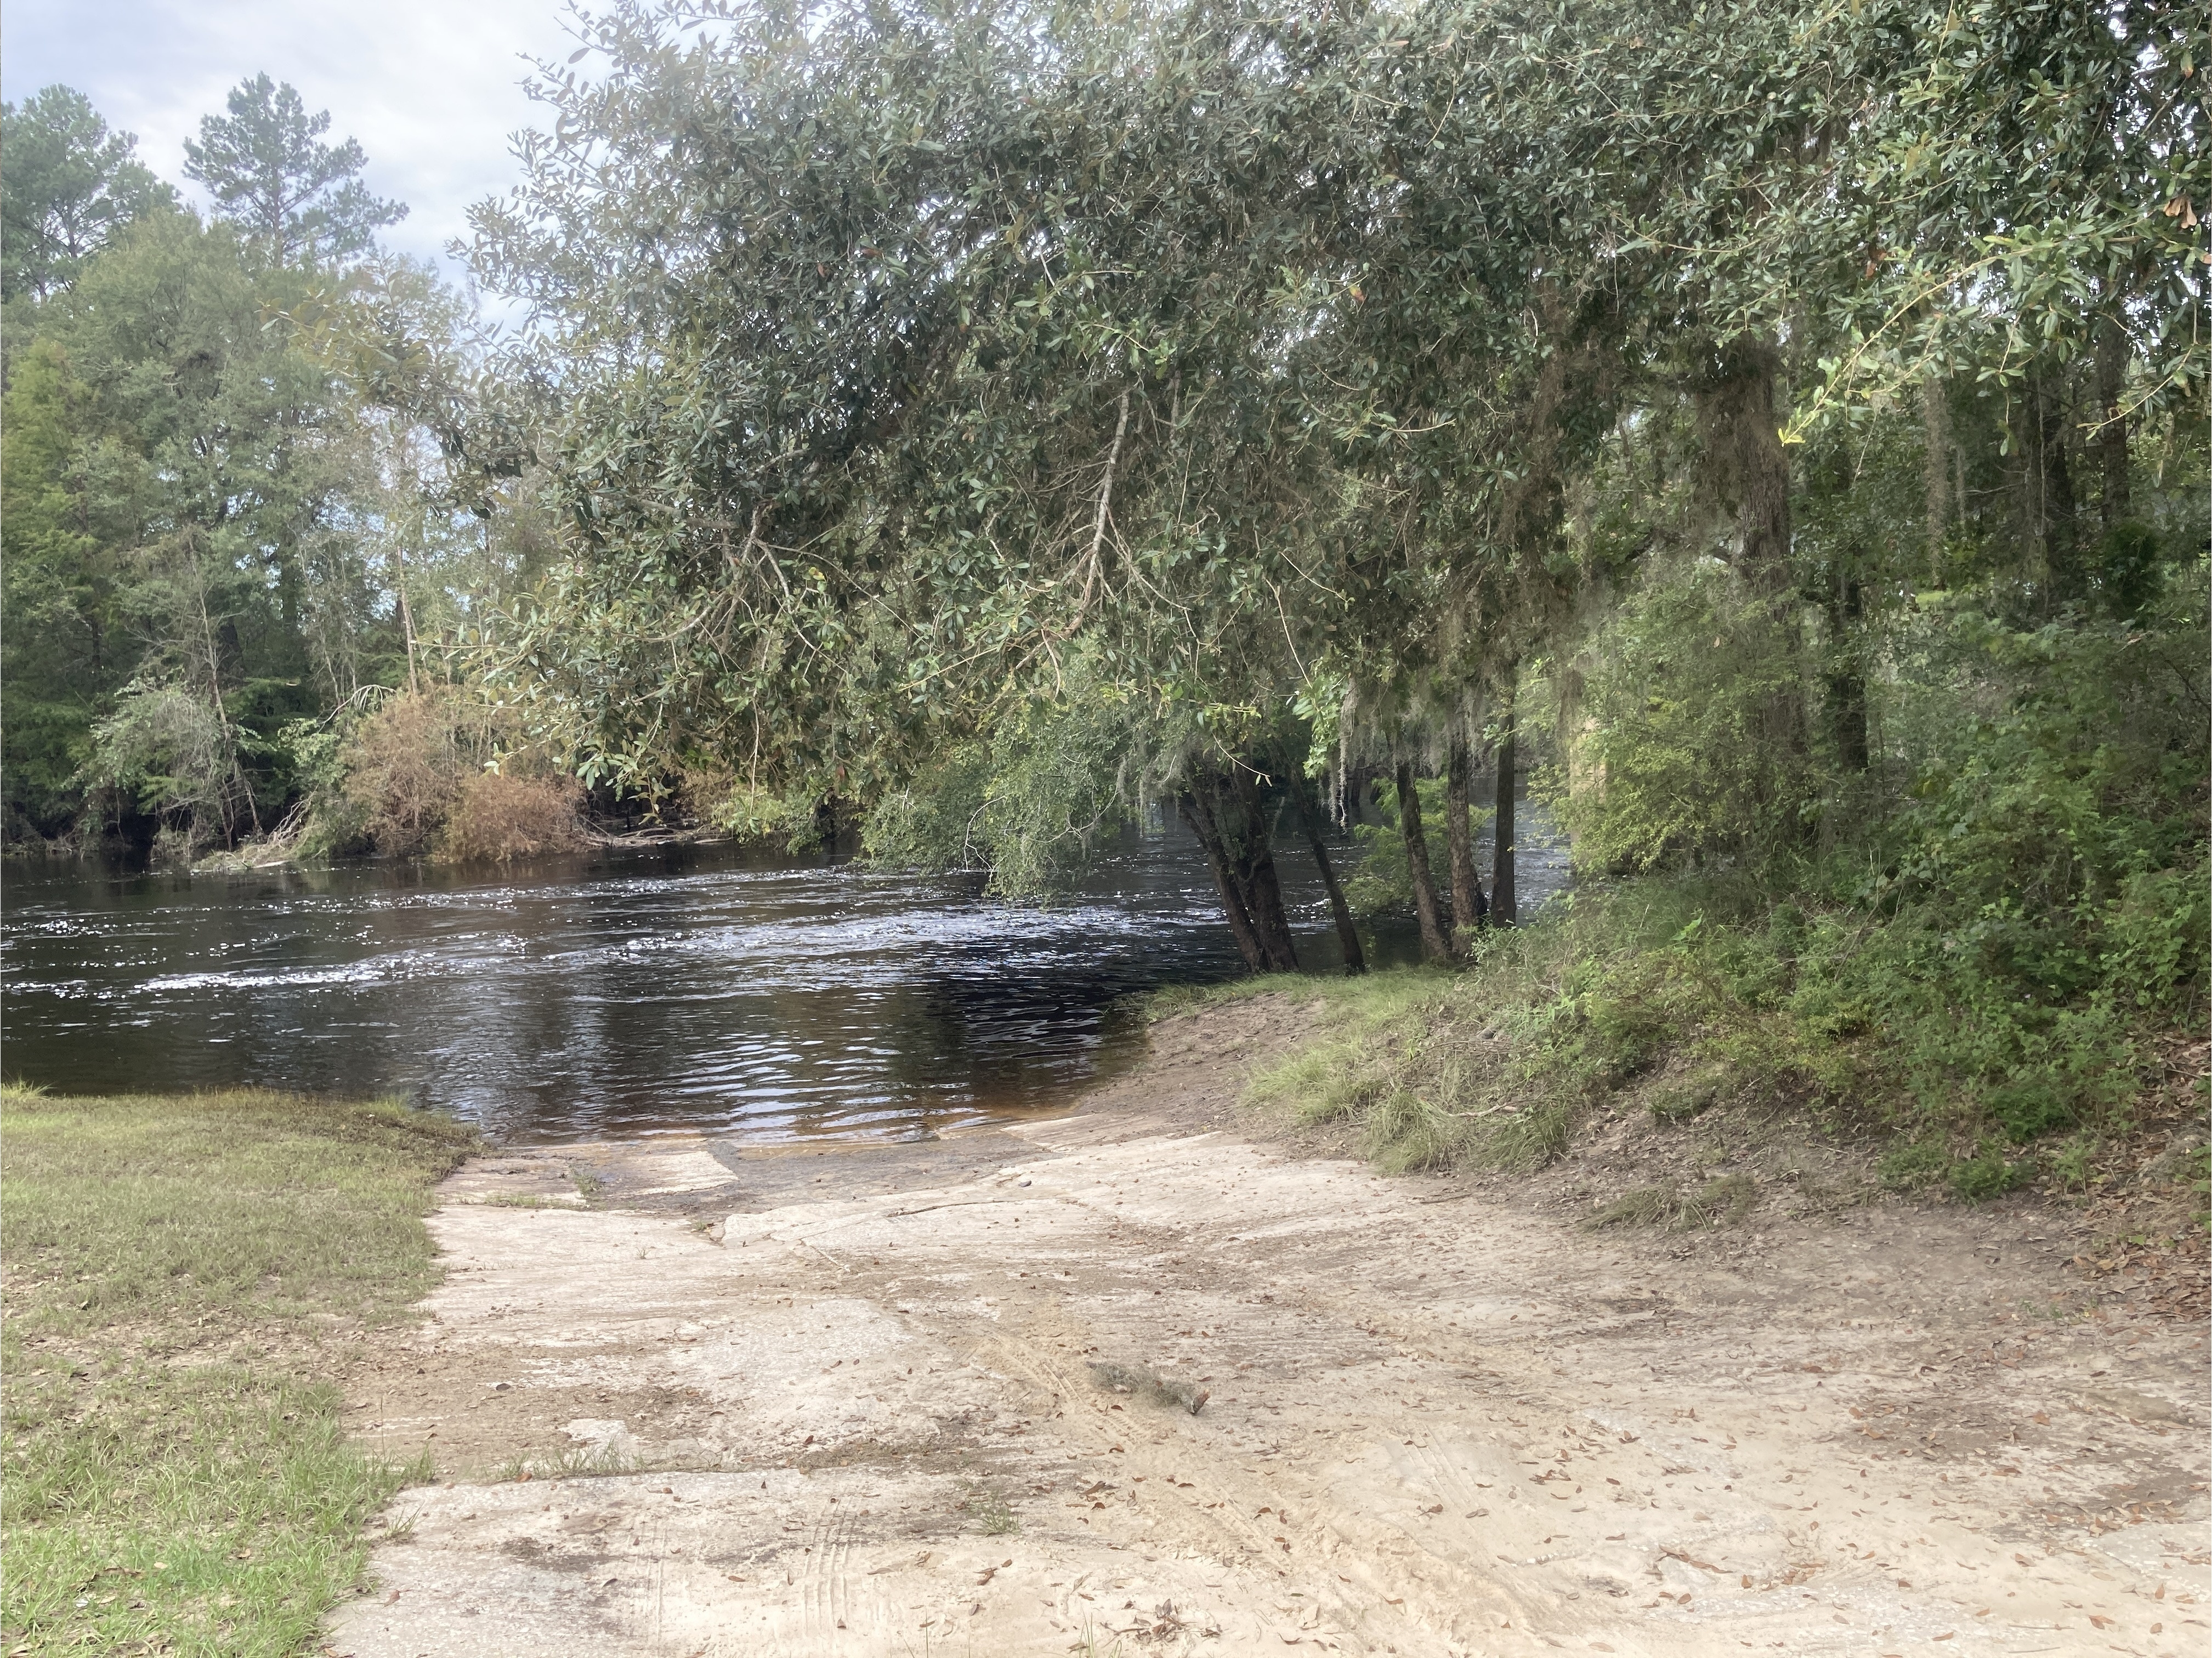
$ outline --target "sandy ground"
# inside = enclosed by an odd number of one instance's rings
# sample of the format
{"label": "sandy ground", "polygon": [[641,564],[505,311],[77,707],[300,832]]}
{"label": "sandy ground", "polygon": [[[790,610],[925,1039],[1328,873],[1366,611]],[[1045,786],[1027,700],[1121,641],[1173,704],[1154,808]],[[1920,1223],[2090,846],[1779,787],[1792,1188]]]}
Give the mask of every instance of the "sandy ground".
{"label": "sandy ground", "polygon": [[2205,1330],[2198,1324],[2065,1312],[2064,1243],[2032,1206],[1970,1212],[1873,1206],[1741,1227],[1711,1248],[1677,1250],[1650,1235],[1589,1235],[1491,1186],[1392,1178],[1240,1133],[1228,1114],[1249,1051],[1280,1033],[1238,1005],[1158,1026],[1152,1060],[1065,1118],[908,1146],[763,1153],[682,1139],[483,1158],[457,1175],[433,1224],[449,1268],[422,1328],[345,1380],[354,1429],[394,1454],[431,1448],[443,1483],[404,1492],[380,1522],[376,1589],[334,1619],[327,1650],[366,1658],[453,1654],[1246,1654],[1300,1647],[1358,1654],[2203,1654],[2209,1646]]}

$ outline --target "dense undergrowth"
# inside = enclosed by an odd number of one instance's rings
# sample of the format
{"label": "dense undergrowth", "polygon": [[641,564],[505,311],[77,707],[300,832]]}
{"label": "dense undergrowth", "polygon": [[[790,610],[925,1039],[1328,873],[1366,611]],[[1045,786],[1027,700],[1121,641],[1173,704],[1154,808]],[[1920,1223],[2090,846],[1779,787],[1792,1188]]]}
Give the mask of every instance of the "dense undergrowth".
{"label": "dense undergrowth", "polygon": [[[1933,604],[1892,639],[1875,697],[1904,762],[1831,789],[1813,833],[1725,845],[1666,816],[1725,787],[1726,712],[1710,697],[1686,714],[1711,728],[1687,735],[1654,729],[1689,701],[1661,671],[1698,620],[1650,641],[1622,640],[1601,668],[1627,689],[1595,695],[1613,765],[1601,799],[1553,783],[1583,865],[1612,859],[1524,928],[1468,934],[1466,963],[1320,986],[1335,1023],[1316,1043],[1257,1079],[1254,1091],[1309,1121],[1355,1123],[1376,1159],[1395,1169],[1468,1163],[1528,1169],[1555,1158],[1595,1108],[1632,1101],[1660,1122],[1686,1123],[1717,1108],[1794,1114],[1875,1151],[1885,1182],[1983,1200],[2033,1180],[2084,1187],[2165,1083],[2166,1050],[2203,1027],[2207,1011],[2208,892],[2202,566],[2174,570],[2166,599],[2128,616],[2008,623],[1984,605]],[[1643,873],[1621,873],[1639,847],[1658,847]]]}
{"label": "dense undergrowth", "polygon": [[1972,1008],[1945,1000],[1946,984],[1911,977],[1914,958],[1943,944],[1923,918],[1900,924],[1846,902],[1808,911],[1800,890],[1780,896],[1746,881],[1654,877],[1566,896],[1526,927],[1487,935],[1465,969],[1411,969],[1302,986],[1323,999],[1322,1033],[1310,1047],[1255,1079],[1252,1098],[1288,1108],[1301,1122],[1352,1125],[1379,1165],[1398,1171],[1462,1164],[1530,1171],[1568,1152],[1577,1126],[1600,1108],[1631,1101],[1660,1123],[1684,1124],[1717,1108],[1790,1116],[1879,1148],[1884,1180],[1900,1187],[1943,1187],[1966,1199],[1986,1199],[2041,1175],[2086,1184],[2104,1145],[2127,1133],[2133,1103],[2153,1084],[2164,1017],[2105,999],[2048,1011],[2011,1003],[1973,968],[1954,969],[1947,987],[1972,998]]}

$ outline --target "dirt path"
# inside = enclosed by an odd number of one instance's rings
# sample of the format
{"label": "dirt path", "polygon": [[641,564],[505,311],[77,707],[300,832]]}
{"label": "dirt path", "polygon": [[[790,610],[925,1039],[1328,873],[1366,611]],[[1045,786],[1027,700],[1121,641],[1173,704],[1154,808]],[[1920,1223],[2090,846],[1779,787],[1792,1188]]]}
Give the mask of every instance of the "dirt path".
{"label": "dirt path", "polygon": [[[347,1380],[356,1429],[397,1452],[428,1445],[452,1482],[403,1495],[374,1561],[382,1587],[336,1619],[328,1650],[360,1658],[448,1654],[1246,1654],[1301,1646],[1358,1654],[2203,1653],[2208,1640],[2203,1327],[2051,1316],[2065,1246],[2039,1236],[2037,1213],[1869,1210],[1750,1230],[1751,1250],[1676,1259],[1440,1181],[1380,1179],[1353,1163],[1290,1157],[1222,1125],[1256,1021],[1235,1005],[1159,1026],[1150,1064],[1064,1120],[871,1152],[744,1154],[683,1140],[482,1160],[459,1175],[434,1224],[450,1268],[415,1345]],[[1200,1412],[1099,1380],[1093,1361],[1207,1397]],[[574,1209],[580,1175],[606,1208]]]}

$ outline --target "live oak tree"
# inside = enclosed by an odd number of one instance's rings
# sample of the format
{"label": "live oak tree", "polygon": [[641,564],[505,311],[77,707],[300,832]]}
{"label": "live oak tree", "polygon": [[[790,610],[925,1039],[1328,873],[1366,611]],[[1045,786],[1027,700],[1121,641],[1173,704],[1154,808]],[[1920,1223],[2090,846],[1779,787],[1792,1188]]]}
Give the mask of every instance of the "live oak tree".
{"label": "live oak tree", "polygon": [[[1930,58],[1929,45],[2008,28],[1996,12],[1955,21],[1905,4],[1825,11],[1618,3],[1534,10],[1461,3],[1284,18],[1237,11],[1133,13],[1112,23],[995,8],[614,9],[586,43],[607,70],[548,70],[551,132],[526,141],[525,188],[479,218],[480,272],[541,307],[537,381],[562,387],[552,452],[575,556],[507,635],[500,674],[595,774],[642,786],[702,761],[730,767],[751,798],[882,799],[957,777],[999,803],[982,816],[916,810],[906,823],[990,822],[1012,847],[1024,788],[990,793],[988,763],[1073,697],[1120,699],[1112,798],[1172,800],[1199,832],[1253,965],[1285,965],[1260,834],[1299,754],[1445,770],[1455,908],[1480,914],[1466,829],[1473,705],[1507,738],[1519,679],[1577,659],[1607,594],[1713,559],[1729,574],[1696,603],[1754,696],[1728,702],[1743,792],[1728,798],[1758,845],[1787,843],[1821,811],[1824,767],[1869,765],[1866,650],[1901,571],[1887,540],[1863,532],[1864,479],[1835,469],[1824,410],[1888,420],[1869,339],[1895,355],[1923,323],[1909,307],[1872,326],[1907,259],[1989,270],[2003,228],[1959,245],[1905,136],[1930,127],[1930,76],[1964,76],[1998,107],[1990,122],[1943,130],[1961,176],[2019,173],[2020,131],[2065,152],[2083,140],[2020,121],[1985,54]],[[2105,118],[2171,157],[2194,117],[2130,85]],[[1951,293],[1991,339],[2050,319],[2001,282]],[[2159,16],[2114,13],[2112,27],[2187,80]],[[1448,950],[1417,818],[1407,811],[1407,864]],[[2060,27],[2051,39],[2112,78],[2120,57]],[[2189,277],[2155,330],[2166,338],[2198,301]],[[1613,801],[1644,799],[1613,765]],[[1684,819],[1646,844],[1684,848]]]}

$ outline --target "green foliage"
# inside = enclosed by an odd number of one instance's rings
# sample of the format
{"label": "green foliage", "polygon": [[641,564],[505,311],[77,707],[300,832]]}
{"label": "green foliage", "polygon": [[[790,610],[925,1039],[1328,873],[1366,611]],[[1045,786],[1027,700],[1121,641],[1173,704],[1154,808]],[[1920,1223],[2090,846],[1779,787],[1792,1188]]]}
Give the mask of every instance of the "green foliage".
{"label": "green foliage", "polygon": [[1818,775],[1787,717],[1802,703],[1802,667],[1789,615],[1770,600],[1747,596],[1724,566],[1702,559],[1647,570],[1644,581],[1600,629],[1590,647],[1597,664],[1587,677],[1583,710],[1591,725],[1576,761],[1595,780],[1559,797],[1559,817],[1574,838],[1577,861],[1591,867],[1631,872],[1693,857],[1766,855],[1802,841],[1808,813],[1817,799]]}
{"label": "green foliage", "polygon": [[90,732],[90,752],[79,779],[94,789],[119,794],[129,810],[185,820],[188,844],[196,848],[225,837],[241,811],[243,790],[234,735],[222,710],[207,697],[175,685],[134,683],[116,696],[112,712],[93,723]]}
{"label": "green foliage", "polygon": [[2010,1160],[2004,1156],[2002,1145],[1978,1145],[1972,1154],[1954,1163],[1947,1175],[1951,1191],[1968,1202],[1987,1201],[2023,1184],[2033,1175],[2033,1164],[2028,1160]]}
{"label": "green foliage", "polygon": [[873,808],[863,828],[863,843],[871,859],[883,866],[931,873],[990,868],[992,847],[986,821],[994,776],[993,756],[986,744],[970,741],[956,745],[921,768],[904,786],[887,792]]}
{"label": "green foliage", "polygon": [[41,298],[69,284],[82,264],[134,219],[177,206],[176,192],[137,160],[135,135],[112,132],[82,93],[55,84],[27,99],[22,105],[0,104],[0,149],[6,156],[5,174],[0,174],[0,302],[21,297]]}
{"label": "green foliage", "polygon": [[228,116],[204,116],[198,139],[185,141],[185,175],[206,188],[220,216],[239,222],[277,263],[319,264],[364,253],[373,246],[375,232],[404,217],[405,206],[373,197],[358,176],[367,160],[360,144],[349,138],[337,146],[319,142],[331,123],[327,111],[309,117],[296,89],[262,74],[240,83],[227,95]]}
{"label": "green foliage", "polygon": [[867,855],[880,865],[929,872],[989,870],[992,890],[1006,897],[1034,899],[1058,890],[1086,864],[1094,847],[1120,830],[1142,805],[1146,759],[1160,736],[1141,707],[1081,671],[1069,676],[1059,697],[1031,703],[1002,719],[987,738],[957,744],[880,799],[863,827]]}

